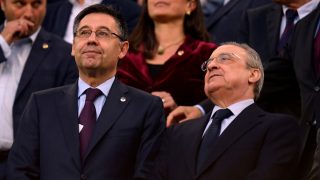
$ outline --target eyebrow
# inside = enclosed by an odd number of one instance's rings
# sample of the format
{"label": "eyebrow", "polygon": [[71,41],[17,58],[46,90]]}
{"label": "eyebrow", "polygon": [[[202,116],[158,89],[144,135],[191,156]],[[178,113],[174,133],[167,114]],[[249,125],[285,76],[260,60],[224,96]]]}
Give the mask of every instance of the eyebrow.
{"label": "eyebrow", "polygon": [[[114,31],[110,30],[111,29],[105,26],[100,26],[96,29],[100,30],[102,29],[112,32]],[[86,28],[91,29],[88,25],[87,25],[85,25],[81,27],[77,30],[88,29]]]}

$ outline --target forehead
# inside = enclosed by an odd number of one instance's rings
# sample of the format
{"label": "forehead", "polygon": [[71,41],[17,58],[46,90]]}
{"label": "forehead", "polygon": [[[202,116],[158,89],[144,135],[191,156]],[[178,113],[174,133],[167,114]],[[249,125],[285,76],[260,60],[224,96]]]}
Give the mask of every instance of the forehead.
{"label": "forehead", "polygon": [[11,2],[11,3],[19,1],[18,2],[30,3],[39,2],[46,3],[46,0],[1,0],[4,2]]}
{"label": "forehead", "polygon": [[79,24],[79,28],[86,26],[87,26],[91,28],[106,27],[110,29],[111,30],[116,30],[117,28],[117,24],[115,18],[110,15],[102,13],[92,13],[87,15],[82,18]]}
{"label": "forehead", "polygon": [[222,45],[220,46],[215,50],[213,52],[211,56],[211,57],[214,56],[224,53],[231,53],[239,55],[244,55],[246,54],[245,50],[240,47],[233,45]]}

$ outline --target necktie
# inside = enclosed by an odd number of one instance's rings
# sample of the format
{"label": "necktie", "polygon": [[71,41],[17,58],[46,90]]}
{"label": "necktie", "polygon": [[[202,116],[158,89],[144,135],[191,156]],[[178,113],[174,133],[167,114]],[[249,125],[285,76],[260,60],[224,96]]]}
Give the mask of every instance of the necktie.
{"label": "necktie", "polygon": [[101,95],[103,93],[98,89],[88,88],[86,91],[86,97],[85,104],[80,114],[79,119],[79,123],[84,126],[80,132],[80,150],[81,158],[84,159],[85,153],[93,132],[96,122],[96,110],[94,105],[94,101],[97,97]]}
{"label": "necktie", "polygon": [[221,7],[223,6],[224,0],[207,0],[204,4],[202,10],[203,8],[203,12],[205,16],[212,14],[216,11]]}
{"label": "necktie", "polygon": [[208,157],[211,151],[214,147],[214,145],[219,136],[221,127],[221,121],[229,117],[234,114],[228,109],[220,109],[215,113],[213,119],[212,117],[212,122],[210,126],[207,130],[203,137],[199,150],[198,154],[197,165],[197,173],[200,170],[207,157]]}
{"label": "necktie", "polygon": [[320,30],[318,30],[317,34],[314,41],[314,62],[315,70],[317,77],[320,75],[320,32],[319,32]]}
{"label": "necktie", "polygon": [[283,33],[280,38],[278,46],[278,51],[279,55],[283,55],[284,49],[289,41],[290,38],[293,32],[295,24],[294,23],[295,18],[299,15],[298,14],[296,10],[288,9],[285,14],[286,18],[286,25]]}

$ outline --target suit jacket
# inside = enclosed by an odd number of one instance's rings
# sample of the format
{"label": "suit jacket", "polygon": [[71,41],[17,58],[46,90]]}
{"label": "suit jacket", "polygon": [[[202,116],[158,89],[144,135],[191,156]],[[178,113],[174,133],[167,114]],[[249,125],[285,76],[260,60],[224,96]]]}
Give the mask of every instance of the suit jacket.
{"label": "suit jacket", "polygon": [[291,114],[298,118],[300,118],[301,105],[300,100],[299,88],[292,68],[286,66],[288,59],[278,57],[277,46],[279,39],[281,22],[283,14],[282,9],[282,5],[274,3],[266,5],[260,7],[248,10],[244,17],[244,21],[239,38],[239,41],[246,43],[256,50],[260,56],[265,70],[265,82],[259,99],[257,102],[263,109],[269,112],[273,112]]}
{"label": "suit jacket", "polygon": [[92,136],[85,159],[81,163],[79,150],[78,103],[78,83],[36,93],[31,98],[21,121],[23,128],[20,129],[9,156],[8,165],[9,170],[8,179],[26,179],[29,177],[51,180],[64,179],[72,180],[87,179],[101,180],[110,179],[121,180],[139,178],[144,179],[153,163],[153,158],[158,146],[157,141],[165,127],[163,108],[162,102],[159,98],[127,86],[115,80],[108,95],[105,103],[96,123],[96,127]]}
{"label": "suit jacket", "polygon": [[242,22],[240,20],[243,15],[247,9],[248,9],[260,6],[271,2],[271,0],[230,0],[227,4],[218,9],[216,12],[211,15],[206,17],[206,24],[208,32],[212,35],[213,42],[220,43],[228,41],[236,41],[238,38],[240,30],[240,26]]}
{"label": "suit jacket", "polygon": [[298,81],[301,93],[302,109],[302,124],[309,124],[316,120],[319,126],[320,122],[320,77],[316,75],[313,62],[313,44],[320,15],[320,5],[318,5],[317,9],[303,19],[298,22],[296,26],[290,49],[290,54],[292,59],[293,65],[294,70]]}
{"label": "suit jacket", "polygon": [[277,46],[279,39],[281,22],[283,14],[282,9],[282,5],[273,3],[252,9],[250,9],[245,13],[241,27],[241,32],[239,36],[239,41],[246,43],[258,52],[263,63],[263,67],[267,67],[269,59],[277,55]]}
{"label": "suit jacket", "polygon": [[[52,32],[63,38],[64,38],[72,8],[73,5],[68,1],[60,1],[62,2],[53,3],[48,5],[47,7],[47,11],[46,16],[43,23],[43,27],[50,32]],[[123,16],[126,21],[128,28],[129,33],[131,32],[137,23],[140,13],[140,9],[141,9],[139,5],[131,0],[104,0],[100,3],[113,6],[118,9]]]}
{"label": "suit jacket", "polygon": [[[29,98],[33,92],[50,88],[64,85],[72,83],[76,80],[78,76],[78,71],[74,59],[71,55],[71,46],[60,38],[53,34],[49,33],[42,29],[41,29],[37,37],[33,43],[29,56],[27,60],[19,82],[18,87],[15,98],[13,108],[13,118],[14,130],[15,134],[19,126],[19,122],[20,118]],[[0,62],[6,61],[2,50],[0,47]]]}
{"label": "suit jacket", "polygon": [[215,146],[200,172],[196,173],[197,152],[202,139],[202,135],[210,115],[207,115],[197,120],[190,121],[174,126],[167,131],[164,143],[159,154],[152,179],[158,179],[175,180],[179,179],[188,180],[213,180],[245,180],[253,179],[258,180],[276,180],[291,179],[290,174],[296,167],[299,151],[299,144],[297,140],[299,137],[297,125],[291,117],[284,115],[267,113],[254,104],[242,111],[220,136],[215,145]]}

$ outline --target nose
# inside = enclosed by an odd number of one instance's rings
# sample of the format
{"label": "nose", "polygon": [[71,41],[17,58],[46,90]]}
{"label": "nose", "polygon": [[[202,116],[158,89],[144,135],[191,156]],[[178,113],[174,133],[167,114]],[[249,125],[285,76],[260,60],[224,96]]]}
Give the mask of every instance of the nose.
{"label": "nose", "polygon": [[97,44],[98,43],[97,38],[95,32],[94,33],[93,31],[87,39],[88,40],[87,43],[90,44]]}
{"label": "nose", "polygon": [[218,68],[218,64],[215,58],[208,64],[207,65],[207,71],[212,71],[210,70],[217,69]]}
{"label": "nose", "polygon": [[34,14],[33,13],[33,9],[32,5],[28,4],[29,5],[26,5],[24,9],[26,9],[24,11],[23,18],[28,19],[26,20],[31,20],[33,18]]}

